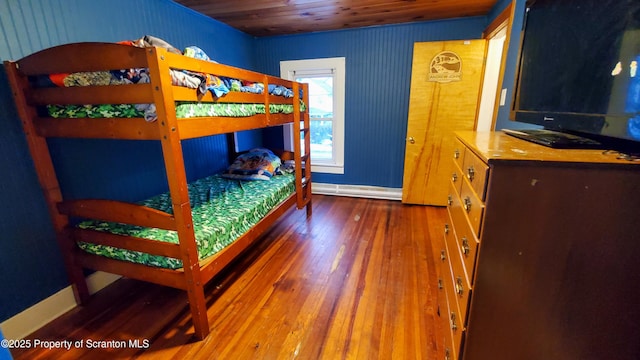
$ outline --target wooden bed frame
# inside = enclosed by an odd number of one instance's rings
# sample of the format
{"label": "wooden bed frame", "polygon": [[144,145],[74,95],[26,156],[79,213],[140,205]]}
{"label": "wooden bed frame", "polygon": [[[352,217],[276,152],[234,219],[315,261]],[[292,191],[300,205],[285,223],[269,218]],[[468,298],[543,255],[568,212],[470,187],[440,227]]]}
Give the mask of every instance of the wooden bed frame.
{"label": "wooden bed frame", "polygon": [[[300,107],[300,97],[308,106],[308,85],[171,53],[162,48],[142,48],[110,43],[75,43],[46,49],[14,62],[9,60],[4,63],[35,167],[48,207],[76,300],[81,305],[90,297],[82,268],[98,270],[172,287],[187,291],[196,336],[202,340],[210,332],[203,286],[252,243],[289,208],[296,205],[299,210],[306,206],[307,216],[311,215],[311,176],[308,152],[310,148],[309,114]],[[259,223],[226,248],[203,261],[199,261],[188,194],[181,140],[293,123],[294,134],[303,134],[305,154],[302,149],[300,136],[294,136],[294,151],[281,153],[283,160],[295,160],[295,192],[271,211]],[[46,141],[48,137],[143,140],[155,140],[161,142],[173,210],[172,214],[125,202],[93,199],[67,201],[63,199]],[[27,77],[35,75],[148,67],[151,80],[148,84],[120,85],[115,92],[112,86],[32,88]],[[56,119],[39,117],[37,107],[49,104],[135,104],[154,103],[159,120],[147,123],[143,118],[75,119]],[[181,69],[263,83],[265,90],[263,94],[232,92],[217,100],[209,94],[199,97],[195,90],[172,85],[169,68]],[[177,231],[179,244],[108,234],[69,226],[69,216],[110,221]],[[218,117],[176,118],[175,101],[261,103],[266,105],[266,114],[238,118]],[[178,270],[171,270],[100,257],[80,250],[76,244],[77,240],[181,259],[184,267]],[[282,85],[293,90],[294,98],[268,95],[268,84]],[[269,114],[269,103],[293,104],[294,114]]]}

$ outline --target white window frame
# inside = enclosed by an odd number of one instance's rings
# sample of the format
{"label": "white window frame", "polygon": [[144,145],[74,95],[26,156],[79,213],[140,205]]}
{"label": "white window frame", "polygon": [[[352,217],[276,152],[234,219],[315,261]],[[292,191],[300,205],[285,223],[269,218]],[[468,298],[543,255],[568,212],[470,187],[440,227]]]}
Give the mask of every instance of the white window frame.
{"label": "white window frame", "polygon": [[[335,58],[329,58],[283,61],[280,62],[281,77],[290,80],[294,80],[296,76],[309,76],[328,73],[334,74],[334,84],[333,95],[334,107],[332,128],[333,132],[332,137],[332,150],[333,152],[331,161],[312,159],[311,164],[312,164],[311,171],[321,173],[344,174],[344,137],[345,81],[345,64],[346,62],[344,57],[339,57]],[[285,149],[289,150],[293,150],[293,132],[291,126],[284,126]]]}

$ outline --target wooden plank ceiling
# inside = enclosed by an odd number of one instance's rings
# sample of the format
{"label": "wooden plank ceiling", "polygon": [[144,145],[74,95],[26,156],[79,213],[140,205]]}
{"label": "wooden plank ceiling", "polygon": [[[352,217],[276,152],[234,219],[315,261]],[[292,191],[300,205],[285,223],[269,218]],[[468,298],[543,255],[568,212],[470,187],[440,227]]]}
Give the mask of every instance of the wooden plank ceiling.
{"label": "wooden plank ceiling", "polygon": [[174,0],[178,3],[244,32],[258,37],[332,30],[421,21],[486,15],[498,0]]}

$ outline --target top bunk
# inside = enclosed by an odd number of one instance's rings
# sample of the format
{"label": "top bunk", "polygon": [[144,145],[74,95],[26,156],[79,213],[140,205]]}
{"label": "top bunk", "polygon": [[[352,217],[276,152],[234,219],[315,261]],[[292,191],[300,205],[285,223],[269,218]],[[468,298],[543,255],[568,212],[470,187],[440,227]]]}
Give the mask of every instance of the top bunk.
{"label": "top bunk", "polygon": [[302,121],[308,99],[307,85],[211,61],[198,47],[185,48],[185,55],[170,46],[162,47],[137,44],[133,42],[111,43],[86,42],[62,45],[42,50],[16,61],[5,61],[5,66],[22,119],[32,119],[32,130],[39,136],[48,137],[126,139],[133,140],[161,140],[168,135],[186,139],[273,126]]}

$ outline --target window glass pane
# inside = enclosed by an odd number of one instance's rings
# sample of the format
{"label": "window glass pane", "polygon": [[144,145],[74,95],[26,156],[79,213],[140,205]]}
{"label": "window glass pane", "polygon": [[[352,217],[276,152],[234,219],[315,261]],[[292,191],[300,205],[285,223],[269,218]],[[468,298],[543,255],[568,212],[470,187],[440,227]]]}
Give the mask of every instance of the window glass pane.
{"label": "window glass pane", "polygon": [[296,81],[309,83],[309,112],[311,120],[311,125],[310,153],[313,161],[333,161],[333,76],[314,76],[312,77],[297,77]]}
{"label": "window glass pane", "polygon": [[310,122],[311,132],[310,147],[311,149],[310,154],[313,161],[331,160],[333,156],[333,152],[332,148],[333,142],[333,122],[324,120],[314,120]]}
{"label": "window glass pane", "polygon": [[310,117],[314,119],[327,118],[333,118],[333,76],[322,76],[318,77],[299,77],[295,80],[299,82],[304,82],[309,84],[309,111]]}

